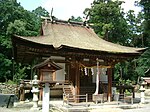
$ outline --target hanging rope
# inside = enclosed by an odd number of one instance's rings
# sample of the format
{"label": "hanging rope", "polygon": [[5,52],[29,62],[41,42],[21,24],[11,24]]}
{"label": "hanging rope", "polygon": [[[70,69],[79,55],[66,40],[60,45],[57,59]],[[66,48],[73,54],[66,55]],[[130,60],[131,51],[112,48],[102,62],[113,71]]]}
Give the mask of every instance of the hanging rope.
{"label": "hanging rope", "polygon": [[80,67],[91,69],[92,68],[98,68],[96,67],[101,68],[111,68],[111,66],[100,65],[96,66],[89,66],[91,67],[86,66],[81,63],[80,64],[79,63]]}
{"label": "hanging rope", "polygon": [[84,69],[85,73],[85,75],[88,75],[86,66]]}
{"label": "hanging rope", "polygon": [[[89,72],[90,69],[91,71],[91,75],[94,75],[94,68],[98,69],[97,70],[101,68],[105,69],[104,72],[106,70],[107,72],[107,68],[111,68],[113,66],[109,66],[101,65],[97,64],[96,66],[85,66],[84,64],[80,63],[79,64],[80,68],[84,75],[87,75],[85,76],[89,75],[90,70]],[[102,69],[102,71],[103,71],[103,70]]]}
{"label": "hanging rope", "polygon": [[92,75],[94,75],[94,70],[95,69],[91,68]]}

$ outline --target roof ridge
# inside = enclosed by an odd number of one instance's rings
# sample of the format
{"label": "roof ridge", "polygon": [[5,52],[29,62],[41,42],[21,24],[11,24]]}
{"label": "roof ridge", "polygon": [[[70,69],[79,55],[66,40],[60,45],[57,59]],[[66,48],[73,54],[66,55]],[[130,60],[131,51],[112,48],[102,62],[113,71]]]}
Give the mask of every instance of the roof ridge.
{"label": "roof ridge", "polygon": [[87,21],[80,22],[71,20],[71,19],[66,20],[58,19],[51,19],[53,20],[45,18],[44,17],[44,22],[43,22],[46,26],[47,23],[58,24],[66,24],[74,26],[78,26],[90,28],[90,25],[87,24]]}

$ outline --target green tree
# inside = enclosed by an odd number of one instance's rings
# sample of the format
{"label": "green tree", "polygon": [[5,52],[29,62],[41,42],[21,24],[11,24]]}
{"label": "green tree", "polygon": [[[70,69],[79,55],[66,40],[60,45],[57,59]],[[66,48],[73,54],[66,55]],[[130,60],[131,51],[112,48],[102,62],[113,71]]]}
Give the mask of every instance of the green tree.
{"label": "green tree", "polygon": [[144,22],[144,14],[141,12],[139,12],[137,16],[135,15],[134,10],[129,10],[126,15],[126,20],[128,24],[128,35],[129,33],[128,37],[129,35],[128,40],[128,44],[129,46],[140,47],[144,47],[143,33],[144,29],[143,22],[144,24],[143,20]]}
{"label": "green tree", "polygon": [[[6,81],[13,78],[13,64],[15,64],[14,66],[19,66],[15,68],[21,67],[18,64],[13,61],[11,40],[11,36],[14,34],[26,36],[35,36],[40,34],[39,30],[40,28],[39,18],[33,13],[24,9],[21,5],[16,2],[16,0],[1,0],[0,3],[0,11],[1,9],[0,18],[0,56],[0,80],[2,81]],[[15,72],[17,73],[20,71],[24,71],[25,73],[24,67],[19,68],[21,69],[16,69]]]}
{"label": "green tree", "polygon": [[124,17],[124,13],[121,7],[122,2],[118,1],[112,2],[114,1],[108,0],[94,0],[93,4],[92,4],[91,8],[85,10],[84,13],[87,15],[89,15],[89,22],[94,24],[93,27],[95,31],[98,35],[102,37],[106,40],[117,43],[124,44],[127,40],[127,38],[126,38],[128,34],[127,31],[127,27],[128,29],[127,23]]}
{"label": "green tree", "polygon": [[79,22],[83,22],[82,18],[80,16],[76,18],[73,16],[71,16],[70,20],[73,21]]}
{"label": "green tree", "polygon": [[[148,0],[141,0],[139,3],[143,10],[142,10],[144,13],[144,20],[143,24],[144,28],[142,36],[143,36],[144,47],[150,47],[150,1]],[[137,61],[137,68],[136,70],[139,76],[145,76],[145,72],[149,69],[150,69],[150,49],[148,49],[148,51],[147,49],[143,55],[142,53],[142,55]]]}
{"label": "green tree", "polygon": [[20,63],[17,64],[16,62],[15,65],[16,71],[14,77],[13,76],[14,80],[12,80],[16,83],[19,83],[20,79],[24,79],[28,77],[27,72],[29,70],[31,70],[31,66],[29,65],[24,65]]}
{"label": "green tree", "polygon": [[0,69],[1,73],[0,71],[0,77],[1,81],[8,81],[9,78],[12,78],[11,73],[11,67],[12,63],[10,59],[7,59],[7,57],[1,53],[0,54]]}
{"label": "green tree", "polygon": [[39,17],[43,16],[44,17],[50,17],[49,12],[45,9],[40,6],[39,7],[32,11],[32,12],[38,16]]}
{"label": "green tree", "polygon": [[145,76],[145,72],[149,69],[150,69],[150,49],[148,49],[145,53],[141,55],[139,59],[137,61],[137,66],[136,71],[139,76]]}
{"label": "green tree", "polygon": [[[89,16],[89,20],[88,22],[93,24],[93,27],[95,31],[99,36],[104,38],[104,39],[112,42],[117,43],[128,46],[141,47],[145,47],[147,44],[147,42],[145,42],[144,31],[145,23],[144,16],[143,12],[141,12],[136,16],[133,10],[130,10],[126,13],[124,13],[122,7],[121,9],[121,4],[124,3],[120,1],[104,0],[94,0],[94,1],[90,8],[85,9],[84,14],[87,16]],[[136,66],[136,60],[130,61],[132,60],[129,60],[125,62],[121,62],[121,63],[116,65],[115,74],[116,81],[117,80],[119,80],[120,75],[126,80],[131,79],[129,80],[136,81],[139,74],[137,73],[137,69],[135,72]],[[138,66],[140,65],[138,61]]]}
{"label": "green tree", "polygon": [[140,4],[143,9],[145,22],[144,23],[144,30],[143,37],[145,41],[145,46],[148,46],[149,48],[150,44],[150,1],[148,0],[141,0],[140,3]]}

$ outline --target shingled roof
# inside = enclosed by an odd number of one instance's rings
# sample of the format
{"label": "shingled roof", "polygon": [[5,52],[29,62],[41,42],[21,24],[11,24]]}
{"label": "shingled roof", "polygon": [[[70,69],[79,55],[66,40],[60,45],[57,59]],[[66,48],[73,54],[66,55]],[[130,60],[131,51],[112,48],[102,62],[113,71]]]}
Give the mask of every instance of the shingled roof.
{"label": "shingled roof", "polygon": [[64,47],[62,46],[69,47],[88,50],[100,51],[112,53],[139,53],[145,48],[137,48],[127,47],[112,43],[104,40],[96,35],[94,31],[89,27],[81,25],[75,25],[66,23],[58,22],[55,23],[49,22],[45,24],[44,24],[42,28],[43,34],[42,36],[32,37],[14,36],[16,37],[24,40],[43,45],[51,45],[55,48],[60,49]]}

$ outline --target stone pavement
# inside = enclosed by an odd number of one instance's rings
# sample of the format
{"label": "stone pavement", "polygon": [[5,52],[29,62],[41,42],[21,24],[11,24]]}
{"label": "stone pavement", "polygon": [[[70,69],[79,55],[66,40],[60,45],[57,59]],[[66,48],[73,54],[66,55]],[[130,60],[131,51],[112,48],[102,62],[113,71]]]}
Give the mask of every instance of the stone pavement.
{"label": "stone pavement", "polygon": [[131,103],[115,102],[109,102],[111,103],[106,102],[101,104],[102,103],[96,104],[95,104],[92,102],[88,102],[88,108],[85,103],[80,103],[80,105],[66,105],[66,103],[63,107],[63,102],[61,101],[50,101],[50,104],[56,108],[64,112],[149,112],[150,110],[150,98],[148,98],[146,99],[146,103],[144,104],[140,104],[139,101],[140,101],[138,97],[134,102],[133,106]]}
{"label": "stone pavement", "polygon": [[150,112],[150,97],[145,97],[145,102],[147,103],[143,104],[140,104],[140,94],[136,94],[136,98],[134,100],[134,104],[121,102],[106,102],[101,104],[101,103],[96,104],[92,102],[88,102],[88,108],[85,103],[80,103],[80,105],[73,105],[75,106],[70,105],[66,105],[66,103],[63,107],[63,102],[61,101],[50,101],[50,105],[51,104],[55,107],[63,111],[64,112]]}
{"label": "stone pavement", "polygon": [[[50,101],[50,111],[48,112],[149,112],[150,110],[150,103],[144,104],[132,104],[134,105],[126,104],[119,104],[121,105],[113,104],[100,104],[96,105],[92,103],[91,104],[89,107],[84,106],[86,105],[78,106],[66,106],[68,105],[63,106],[62,103],[63,105],[62,101]],[[33,110],[31,109],[32,105],[32,104],[33,103],[30,102],[26,103],[18,104],[17,107],[10,108],[2,107],[0,108],[0,112],[42,112],[41,108],[41,104],[39,110]]]}
{"label": "stone pavement", "polygon": [[[150,97],[146,97],[146,102],[145,104],[141,104],[137,101],[139,101],[139,99],[137,96],[136,99],[133,105],[131,103],[115,102],[109,102],[111,103],[106,102],[101,104],[101,103],[96,104],[92,102],[88,102],[88,106],[87,107],[85,103],[80,103],[80,105],[77,105],[77,104],[73,106],[74,105],[63,105],[63,104],[62,100],[58,100],[54,99],[50,101],[50,111],[48,112],[149,112],[150,110]],[[42,112],[41,107],[42,107],[42,103],[40,101],[39,105],[39,109],[37,110],[32,110],[31,108],[33,104],[32,103],[27,101],[28,102],[20,103],[16,103],[16,106],[11,108],[1,107],[0,108],[0,112]]]}

